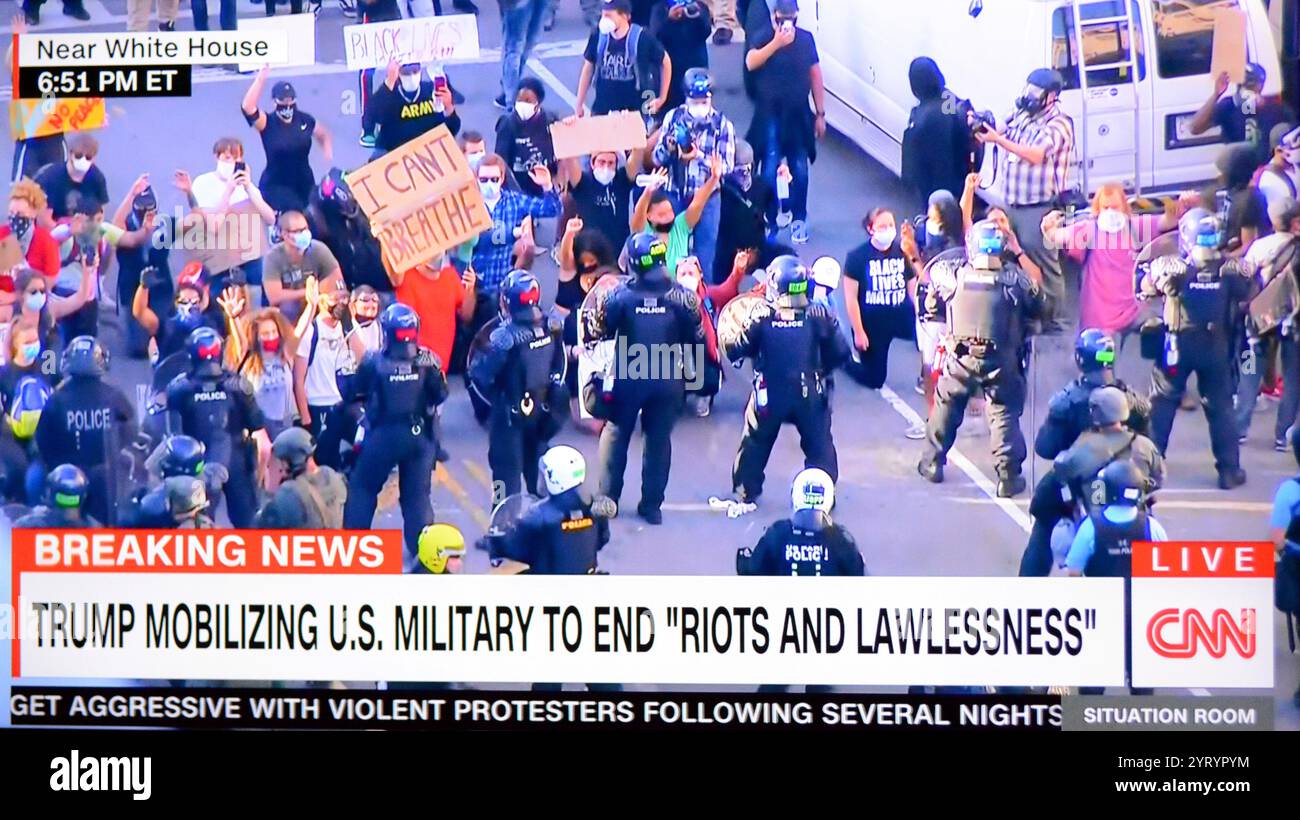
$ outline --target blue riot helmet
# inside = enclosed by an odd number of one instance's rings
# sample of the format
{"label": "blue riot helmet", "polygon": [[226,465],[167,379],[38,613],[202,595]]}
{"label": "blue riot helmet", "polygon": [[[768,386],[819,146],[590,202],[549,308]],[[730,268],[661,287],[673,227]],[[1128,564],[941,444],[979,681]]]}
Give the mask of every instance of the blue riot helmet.
{"label": "blue riot helmet", "polygon": [[392,358],[411,360],[415,358],[418,345],[419,317],[415,310],[408,305],[398,302],[388,306],[380,315],[380,324],[383,336],[383,351]]}

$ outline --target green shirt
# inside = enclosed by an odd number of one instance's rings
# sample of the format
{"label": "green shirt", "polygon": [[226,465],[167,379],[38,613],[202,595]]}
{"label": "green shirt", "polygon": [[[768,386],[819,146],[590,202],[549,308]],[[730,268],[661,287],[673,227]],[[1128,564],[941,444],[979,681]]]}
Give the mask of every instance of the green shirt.
{"label": "green shirt", "polygon": [[[685,213],[677,214],[666,241],[667,249],[666,266],[670,279],[675,279],[677,265],[683,259],[691,255],[691,238],[692,230],[687,222]],[[652,225],[647,225],[643,233],[654,236],[658,236]]]}

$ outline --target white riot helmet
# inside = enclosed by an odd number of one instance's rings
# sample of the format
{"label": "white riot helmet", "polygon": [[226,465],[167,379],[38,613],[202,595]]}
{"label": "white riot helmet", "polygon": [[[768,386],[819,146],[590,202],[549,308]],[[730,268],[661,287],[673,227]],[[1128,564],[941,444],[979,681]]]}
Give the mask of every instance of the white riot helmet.
{"label": "white riot helmet", "polygon": [[585,460],[581,453],[571,446],[559,445],[548,450],[539,460],[539,467],[544,479],[548,493],[553,496],[582,485],[586,476],[586,467]]}
{"label": "white riot helmet", "polygon": [[806,468],[795,477],[792,487],[792,506],[796,513],[803,510],[814,510],[829,514],[834,505],[834,482],[824,470],[817,468]]}

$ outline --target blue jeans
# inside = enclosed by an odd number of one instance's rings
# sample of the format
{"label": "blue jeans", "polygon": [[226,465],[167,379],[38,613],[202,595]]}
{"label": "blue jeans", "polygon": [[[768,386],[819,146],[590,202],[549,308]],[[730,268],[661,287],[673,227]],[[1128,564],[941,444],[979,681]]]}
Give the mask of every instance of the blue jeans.
{"label": "blue jeans", "polygon": [[698,223],[693,230],[694,253],[697,258],[706,277],[713,272],[717,249],[721,210],[720,211],[721,195],[715,192],[706,203]]}
{"label": "blue jeans", "polygon": [[[1275,440],[1285,440],[1288,429],[1296,420],[1300,404],[1300,361],[1297,341],[1287,334],[1281,336],[1281,370],[1279,374],[1283,380],[1283,394],[1279,403],[1274,435]],[[1268,348],[1266,343],[1255,343],[1255,353],[1251,368],[1242,370],[1238,385],[1236,415],[1236,429],[1239,437],[1248,433],[1266,368],[1262,353]]]}
{"label": "blue jeans", "polygon": [[[219,17],[221,28],[228,31],[237,29],[237,15],[236,0],[220,0],[220,8]],[[208,10],[206,0],[190,0],[193,15],[195,30],[200,31],[205,31],[209,30]]]}
{"label": "blue jeans", "polygon": [[502,53],[503,57],[501,81],[502,93],[507,104],[511,106],[517,93],[519,80],[539,36],[546,12],[556,0],[522,0],[515,8],[502,13]]}
{"label": "blue jeans", "polygon": [[[767,146],[762,169],[762,176],[775,192],[777,184],[777,171],[783,157],[786,161],[792,176],[789,201],[789,205],[794,221],[805,221],[807,217],[807,201],[809,182],[809,159],[806,149],[800,147],[790,155],[784,155],[780,145],[777,119],[773,118],[769,122],[766,137]],[[768,214],[769,225],[775,225],[780,202],[774,196]]]}

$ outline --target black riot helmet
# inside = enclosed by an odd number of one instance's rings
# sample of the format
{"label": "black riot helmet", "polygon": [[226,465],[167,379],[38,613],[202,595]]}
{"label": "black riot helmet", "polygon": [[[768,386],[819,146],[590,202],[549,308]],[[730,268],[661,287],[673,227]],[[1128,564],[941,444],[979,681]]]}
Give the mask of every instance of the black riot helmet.
{"label": "black riot helmet", "polygon": [[221,374],[223,345],[221,337],[216,330],[206,326],[195,329],[189,336],[186,345],[192,375],[199,377],[214,377]]}
{"label": "black riot helmet", "polygon": [[1075,363],[1084,373],[1113,368],[1115,359],[1115,342],[1112,336],[1097,328],[1084,328],[1077,337],[1075,345]]}
{"label": "black riot helmet", "polygon": [[650,282],[666,282],[668,278],[666,262],[667,258],[667,245],[655,236],[645,233],[638,233],[631,236],[626,243],[625,249],[631,274],[639,281]]}
{"label": "black riot helmet", "polygon": [[806,306],[808,302],[810,279],[808,268],[794,255],[783,255],[774,259],[766,269],[767,279],[766,292],[770,301],[780,307],[797,308]]}
{"label": "black riot helmet", "polygon": [[523,270],[514,270],[504,279],[500,287],[500,309],[503,316],[517,323],[531,325],[539,323],[542,317],[540,306],[541,296],[540,284],[532,274]]}
{"label": "black riot helmet", "polygon": [[1144,500],[1146,484],[1145,476],[1132,461],[1127,459],[1117,459],[1105,467],[1099,474],[1105,489],[1106,505],[1140,506]]}
{"label": "black riot helmet", "polygon": [[383,335],[383,352],[391,358],[410,360],[415,358],[418,344],[417,340],[420,324],[419,316],[413,308],[397,301],[389,306],[380,314],[380,324]]}
{"label": "black riot helmet", "polygon": [[88,481],[84,472],[77,466],[70,464],[63,464],[56,467],[47,474],[46,481],[47,501],[52,507],[63,509],[80,510],[85,500],[88,488]]}
{"label": "black riot helmet", "polygon": [[321,200],[332,204],[343,217],[352,217],[358,212],[358,203],[353,195],[341,169],[334,167],[329,170],[320,182],[318,190]]}
{"label": "black riot helmet", "polygon": [[109,365],[109,355],[107,350],[94,336],[84,335],[73,339],[64,352],[61,363],[62,370],[70,376],[94,378],[102,378],[107,372]]}
{"label": "black riot helmet", "polygon": [[164,442],[162,455],[159,464],[159,471],[164,479],[176,476],[199,476],[204,471],[206,450],[204,444],[190,435],[170,435]]}

